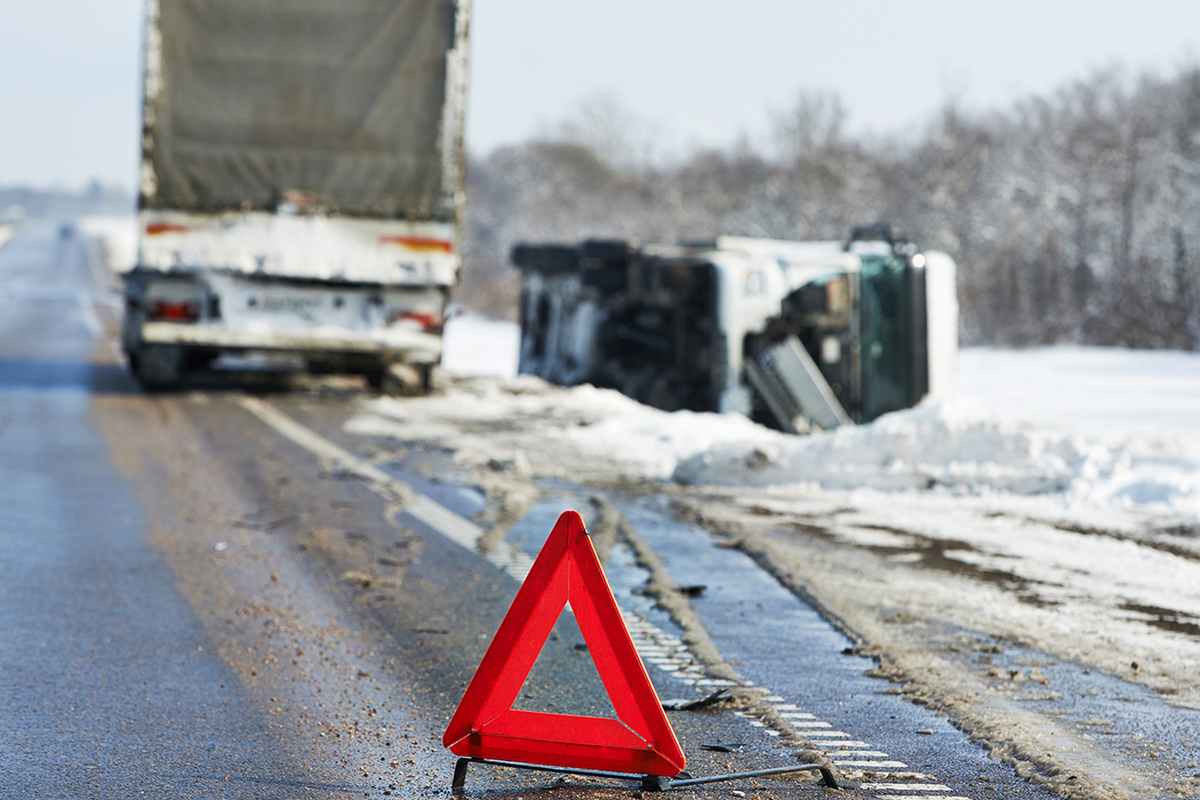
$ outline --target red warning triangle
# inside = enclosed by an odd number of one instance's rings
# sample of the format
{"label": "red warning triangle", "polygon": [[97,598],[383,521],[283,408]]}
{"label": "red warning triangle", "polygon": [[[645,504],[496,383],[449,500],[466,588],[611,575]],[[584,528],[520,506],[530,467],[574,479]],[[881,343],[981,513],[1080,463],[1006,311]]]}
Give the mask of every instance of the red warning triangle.
{"label": "red warning triangle", "polygon": [[[547,766],[665,776],[678,775],[686,761],[623,620],[579,513],[569,510],[560,516],[499,628],[443,736],[443,744],[457,755]],[[618,719],[518,711],[511,707],[568,600]]]}

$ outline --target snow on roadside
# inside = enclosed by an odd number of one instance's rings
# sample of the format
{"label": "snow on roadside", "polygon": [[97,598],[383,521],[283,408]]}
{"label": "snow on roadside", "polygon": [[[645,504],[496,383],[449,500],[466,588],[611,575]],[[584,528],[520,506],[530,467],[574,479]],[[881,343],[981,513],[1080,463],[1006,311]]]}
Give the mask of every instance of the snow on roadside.
{"label": "snow on roadside", "polygon": [[[1114,526],[1188,526],[1200,523],[1200,354],[1069,347],[1021,351],[974,348],[961,352],[958,400],[894,413],[865,425],[807,437],[785,436],[752,424],[740,416],[655,411],[609,391],[586,386],[511,396],[496,383],[496,394],[485,399],[455,390],[415,410],[412,403],[375,406],[382,417],[420,416],[428,424],[440,416],[520,415],[538,420],[543,436],[572,443],[579,452],[611,462],[625,461],[637,477],[722,486],[773,487],[782,492],[809,487],[845,491],[866,489],[954,495],[1022,506],[1036,498],[1044,513],[1096,523],[1098,515],[1110,517]],[[460,375],[510,376],[515,373],[516,325],[461,318],[447,326],[445,371]],[[527,377],[519,379],[527,387],[539,383]]]}
{"label": "snow on roadside", "polygon": [[885,415],[872,424],[810,437],[787,438],[764,447],[748,442],[718,447],[680,462],[673,476],[679,483],[733,486],[782,486],[812,484],[828,489],[929,490],[995,498],[997,494],[1055,496],[1065,512],[1103,508],[1153,517],[1200,521],[1200,441],[1179,437],[1170,439],[1135,436],[1109,441],[1090,435],[966,415],[942,404]]}
{"label": "snow on roadside", "polygon": [[[519,450],[538,474],[577,478],[594,472],[607,479],[617,474],[625,480],[669,480],[680,461],[711,449],[748,441],[768,443],[786,438],[740,417],[688,412],[667,413],[641,405],[615,391],[586,385],[563,389],[528,375],[509,380],[489,381],[454,380],[439,394],[413,399],[378,398],[367,402],[363,411],[348,421],[346,428],[353,433],[435,442],[458,451],[459,457],[473,463],[510,458]],[[542,446],[530,449],[531,437]]]}

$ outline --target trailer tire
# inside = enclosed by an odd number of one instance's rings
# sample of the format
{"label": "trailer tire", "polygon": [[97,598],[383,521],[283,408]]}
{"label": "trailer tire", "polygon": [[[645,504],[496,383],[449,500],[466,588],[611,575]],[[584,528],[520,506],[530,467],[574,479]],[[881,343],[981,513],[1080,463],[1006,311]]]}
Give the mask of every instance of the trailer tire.
{"label": "trailer tire", "polygon": [[143,345],[136,354],[130,356],[131,367],[135,377],[145,391],[165,391],[178,387],[184,373],[184,365],[186,354],[183,347],[179,345]]}

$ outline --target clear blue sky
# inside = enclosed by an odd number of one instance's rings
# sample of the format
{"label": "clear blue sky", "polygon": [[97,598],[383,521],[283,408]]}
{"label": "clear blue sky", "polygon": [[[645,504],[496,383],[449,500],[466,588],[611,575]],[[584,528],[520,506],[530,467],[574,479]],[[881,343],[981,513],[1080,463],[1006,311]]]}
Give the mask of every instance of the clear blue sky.
{"label": "clear blue sky", "polygon": [[[661,153],[682,152],[693,146],[731,144],[740,134],[764,139],[772,112],[786,110],[800,90],[837,91],[848,110],[851,131],[883,135],[913,133],[951,96],[968,109],[1003,107],[1025,95],[1045,92],[1101,68],[1121,63],[1132,73],[1147,70],[1169,73],[1200,58],[1200,3],[1193,0],[996,0],[846,0],[816,3],[793,0],[474,0],[468,146],[477,154],[545,130],[574,113],[587,98],[608,93],[644,121]],[[136,171],[142,0],[6,0],[0,27],[0,185],[80,186],[93,177],[132,188]]]}

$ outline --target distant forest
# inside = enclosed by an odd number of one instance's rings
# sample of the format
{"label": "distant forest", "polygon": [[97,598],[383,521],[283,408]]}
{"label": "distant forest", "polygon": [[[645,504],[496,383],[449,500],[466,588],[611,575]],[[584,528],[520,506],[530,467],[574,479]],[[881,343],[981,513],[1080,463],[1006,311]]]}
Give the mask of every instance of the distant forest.
{"label": "distant forest", "polygon": [[463,303],[499,316],[513,316],[520,287],[507,261],[510,245],[521,240],[568,242],[595,236],[648,241],[706,240],[723,233],[789,239],[844,239],[855,224],[890,221],[925,248],[945,250],[957,260],[963,344],[1029,345],[1067,343],[1200,350],[1200,68],[1169,77],[1128,78],[1116,71],[1101,73],[1001,111],[969,115],[949,103],[919,136],[899,142],[866,140],[846,135],[842,105],[834,95],[801,95],[793,110],[774,119],[774,146],[739,145],[702,151],[666,164],[643,155],[636,132],[639,125],[611,101],[596,103],[554,133],[470,161],[464,249]]}

